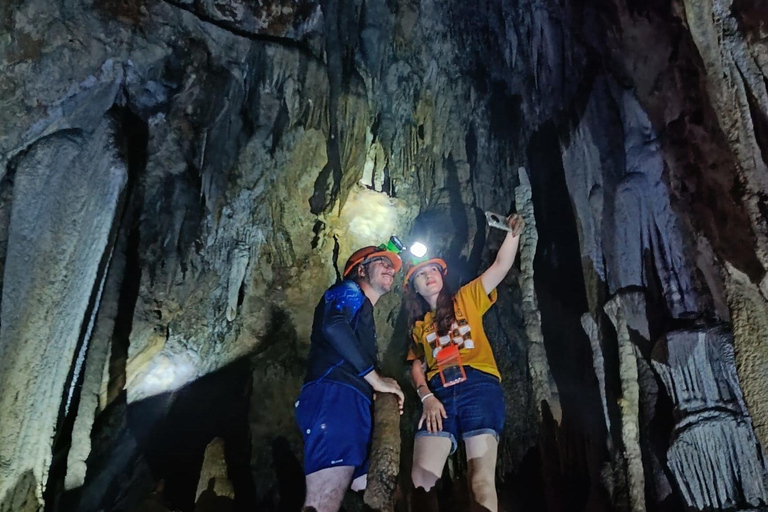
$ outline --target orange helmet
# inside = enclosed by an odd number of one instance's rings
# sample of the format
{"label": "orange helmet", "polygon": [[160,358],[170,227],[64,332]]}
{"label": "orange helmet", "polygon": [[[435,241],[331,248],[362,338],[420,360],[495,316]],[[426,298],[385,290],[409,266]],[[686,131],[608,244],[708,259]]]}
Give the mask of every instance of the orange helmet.
{"label": "orange helmet", "polygon": [[405,276],[405,286],[408,287],[410,283],[410,279],[416,271],[429,265],[436,265],[441,267],[443,276],[447,273],[447,265],[443,259],[437,258],[432,258],[417,264],[411,267],[407,272]]}
{"label": "orange helmet", "polygon": [[348,275],[357,265],[366,263],[376,258],[388,258],[397,273],[402,268],[402,261],[397,253],[374,246],[366,246],[354,252],[349,258],[344,266],[343,277],[347,277]]}

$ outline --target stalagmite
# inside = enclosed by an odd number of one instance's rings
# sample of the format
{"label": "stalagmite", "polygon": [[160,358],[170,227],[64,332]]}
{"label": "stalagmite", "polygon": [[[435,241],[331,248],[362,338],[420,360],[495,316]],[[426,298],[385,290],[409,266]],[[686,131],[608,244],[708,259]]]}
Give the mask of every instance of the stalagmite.
{"label": "stalagmite", "polygon": [[608,442],[607,445],[610,449],[611,443],[610,439],[611,425],[606,394],[607,392],[605,370],[605,365],[598,324],[589,313],[585,313],[581,319],[583,327],[590,340],[593,356],[593,364],[598,382],[602,404]]}
{"label": "stalagmite", "polygon": [[604,308],[615,327],[619,346],[619,355],[620,375],[622,396],[620,400],[620,405],[622,416],[622,439],[624,446],[624,455],[626,460],[630,502],[632,512],[642,512],[646,511],[645,498],[645,480],[640,442],[639,399],[638,368],[636,358],[636,350],[630,338],[626,319],[621,304],[621,296],[616,296],[607,303]]}
{"label": "stalagmite", "polygon": [[534,274],[533,265],[538,239],[538,234],[534,215],[531,186],[525,168],[518,168],[519,185],[515,190],[515,202],[518,213],[525,219],[526,227],[521,235],[520,246],[520,286],[523,296],[523,310],[526,334],[530,340],[528,359],[528,364],[533,386],[533,397],[537,412],[539,421],[542,421],[542,403],[547,403],[553,413],[558,414],[561,408],[556,398],[557,394],[554,382],[550,377],[550,370],[544,345],[544,340],[541,328],[541,315],[538,306],[534,282]]}
{"label": "stalagmite", "polygon": [[226,512],[234,509],[234,489],[228,475],[227,463],[225,457],[225,444],[223,439],[217,437],[206,447],[204,459],[197,488],[195,512]]}
{"label": "stalagmite", "polygon": [[370,464],[364,500],[367,505],[377,511],[384,512],[393,512],[396,487],[400,463],[400,418],[396,396],[392,394],[379,394],[375,402],[373,436],[370,455]]}

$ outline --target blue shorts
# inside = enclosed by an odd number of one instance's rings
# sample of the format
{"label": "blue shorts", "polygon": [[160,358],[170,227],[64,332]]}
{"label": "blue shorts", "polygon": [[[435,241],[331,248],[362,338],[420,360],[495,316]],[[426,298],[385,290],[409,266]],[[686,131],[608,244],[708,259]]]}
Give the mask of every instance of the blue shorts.
{"label": "blue shorts", "polygon": [[447,419],[443,419],[443,431],[431,433],[427,431],[426,421],[416,433],[416,437],[423,436],[449,437],[452,444],[451,453],[455,452],[458,438],[464,439],[483,434],[491,434],[498,440],[504,426],[506,412],[503,390],[497,377],[470,367],[465,367],[467,381],[443,389],[439,374],[432,378],[429,382],[430,389],[441,402],[446,410]]}
{"label": "blue shorts", "polygon": [[304,470],[306,475],[331,467],[348,466],[355,466],[353,479],[368,473],[368,457],[372,432],[372,413],[370,401],[358,391],[350,386],[333,381],[324,380],[310,383],[304,386],[295,404],[295,417],[304,439]]}

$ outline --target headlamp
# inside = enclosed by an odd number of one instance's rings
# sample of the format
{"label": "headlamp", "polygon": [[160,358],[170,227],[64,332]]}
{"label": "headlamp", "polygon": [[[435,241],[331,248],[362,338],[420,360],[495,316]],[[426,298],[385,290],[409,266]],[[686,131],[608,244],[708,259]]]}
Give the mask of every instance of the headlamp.
{"label": "headlamp", "polygon": [[405,247],[401,240],[395,235],[392,235],[388,241],[378,246],[378,248],[382,250],[386,250],[398,254],[404,250],[405,250]]}
{"label": "headlamp", "polygon": [[[428,258],[427,253],[428,251],[426,245],[420,242],[416,241],[407,249],[410,252],[413,263],[417,264],[427,260]],[[398,254],[406,250],[406,247],[400,239],[396,235],[392,235],[388,241],[379,245],[377,249],[384,251],[389,251]]]}
{"label": "headlamp", "polygon": [[427,247],[422,243],[417,241],[413,243],[409,249],[410,253],[416,258],[423,258],[427,253]]}

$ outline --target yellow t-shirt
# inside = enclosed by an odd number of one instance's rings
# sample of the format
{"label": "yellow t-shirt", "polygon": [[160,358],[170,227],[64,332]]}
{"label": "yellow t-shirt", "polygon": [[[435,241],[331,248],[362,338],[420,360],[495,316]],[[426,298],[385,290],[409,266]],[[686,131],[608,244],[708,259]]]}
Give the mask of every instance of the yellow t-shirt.
{"label": "yellow t-shirt", "polygon": [[455,321],[447,336],[438,337],[432,311],[427,313],[423,321],[417,321],[413,329],[413,338],[415,345],[409,350],[408,360],[422,359],[422,353],[427,365],[427,381],[438,373],[436,358],[438,351],[450,344],[457,344],[463,365],[494,375],[501,379],[491,347],[483,328],[482,315],[496,302],[497,294],[495,289],[487,295],[479,277],[461,288],[454,298]]}

